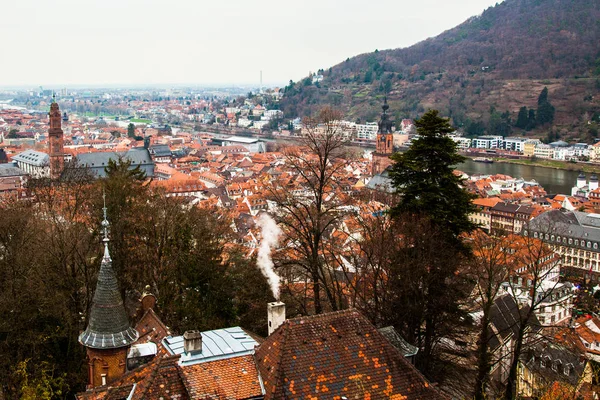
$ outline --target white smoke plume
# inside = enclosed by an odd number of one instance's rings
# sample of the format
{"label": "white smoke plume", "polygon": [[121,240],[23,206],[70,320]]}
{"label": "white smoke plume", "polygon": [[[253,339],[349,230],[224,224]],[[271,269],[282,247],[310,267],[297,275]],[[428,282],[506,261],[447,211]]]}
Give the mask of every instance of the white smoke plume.
{"label": "white smoke plume", "polygon": [[280,292],[280,278],[274,270],[274,264],[271,258],[271,251],[277,244],[282,231],[273,219],[268,214],[264,213],[258,218],[257,224],[261,229],[262,238],[258,252],[257,259],[257,265],[263,274],[267,279],[276,300],[279,300]]}

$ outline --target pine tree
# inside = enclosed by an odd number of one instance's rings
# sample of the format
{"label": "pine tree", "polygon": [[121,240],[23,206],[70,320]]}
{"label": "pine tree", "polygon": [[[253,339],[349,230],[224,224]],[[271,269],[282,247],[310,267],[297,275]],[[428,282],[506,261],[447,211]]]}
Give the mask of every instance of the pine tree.
{"label": "pine tree", "polygon": [[392,210],[392,216],[400,228],[401,242],[393,257],[390,303],[391,313],[390,320],[395,326],[402,327],[408,338],[414,339],[420,348],[416,362],[421,371],[434,379],[435,344],[443,335],[458,331],[465,315],[460,306],[461,302],[468,296],[469,286],[465,285],[465,277],[458,268],[470,252],[460,237],[462,233],[472,231],[476,226],[467,218],[474,209],[471,201],[474,197],[461,186],[461,178],[454,174],[454,166],[466,159],[457,153],[457,144],[446,135],[454,131],[448,119],[438,117],[438,110],[430,110],[415,122],[419,136],[407,152],[394,154],[390,175],[401,200]]}
{"label": "pine tree", "polygon": [[127,131],[128,129],[128,134],[127,134],[129,138],[134,138],[136,136],[135,133],[135,125],[132,123],[131,122],[128,126]]}
{"label": "pine tree", "polygon": [[527,107],[524,106],[520,108],[515,126],[518,128],[522,129],[526,129],[528,124],[528,112]]}
{"label": "pine tree", "polygon": [[548,99],[548,90],[545,86],[538,98],[537,123],[537,124],[542,125],[547,123],[552,124],[554,119],[555,109],[551,104]]}
{"label": "pine tree", "polygon": [[528,118],[528,122],[526,128],[526,130],[531,130],[535,128],[536,126],[536,117],[535,110],[533,109],[529,109]]}
{"label": "pine tree", "polygon": [[391,176],[395,187],[402,197],[398,205],[393,209],[393,213],[412,212],[424,213],[435,223],[441,224],[455,237],[464,232],[471,231],[474,227],[467,217],[473,208],[471,201],[473,196],[461,187],[461,178],[454,174],[454,166],[464,161],[465,157],[458,154],[456,143],[446,135],[454,131],[448,120],[440,117],[437,110],[430,110],[420,119],[415,121],[417,132],[420,136],[407,152],[394,154],[391,158],[395,161],[391,170]]}

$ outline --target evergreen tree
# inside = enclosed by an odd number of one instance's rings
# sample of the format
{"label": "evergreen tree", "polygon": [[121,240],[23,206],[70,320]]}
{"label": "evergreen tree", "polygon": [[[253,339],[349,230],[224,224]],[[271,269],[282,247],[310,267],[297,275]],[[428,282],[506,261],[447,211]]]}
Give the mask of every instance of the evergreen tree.
{"label": "evergreen tree", "polygon": [[547,87],[544,87],[538,98],[538,106],[548,101],[548,91]]}
{"label": "evergreen tree", "polygon": [[424,213],[435,223],[442,224],[455,239],[461,233],[470,231],[475,227],[468,217],[473,209],[471,201],[473,196],[461,187],[461,178],[454,174],[454,166],[464,161],[465,157],[458,154],[456,143],[446,135],[454,131],[448,120],[440,117],[437,110],[430,110],[420,119],[415,121],[417,132],[420,136],[407,152],[394,154],[391,158],[395,161],[391,170],[391,176],[395,187],[401,196],[399,204],[394,207],[393,213],[414,212]]}
{"label": "evergreen tree", "polygon": [[533,109],[529,109],[528,116],[528,122],[526,128],[527,131],[534,129],[536,126],[536,117],[535,110]]}
{"label": "evergreen tree", "polygon": [[520,108],[515,126],[518,128],[522,129],[526,129],[528,125],[529,120],[528,119],[528,112],[527,107],[524,106]]}
{"label": "evergreen tree", "polygon": [[548,99],[548,90],[545,86],[540,94],[538,99],[537,122],[539,125],[543,125],[547,123],[552,124],[554,119],[555,109],[551,104]]}
{"label": "evergreen tree", "polygon": [[550,103],[546,101],[539,105],[537,112],[537,122],[542,125],[547,123],[552,124],[554,119],[555,109]]}
{"label": "evergreen tree", "polygon": [[442,337],[458,334],[465,315],[459,304],[468,296],[469,288],[459,267],[469,252],[459,235],[471,231],[476,227],[467,217],[474,209],[471,200],[475,197],[461,187],[461,178],[454,174],[454,166],[466,159],[457,153],[457,144],[446,135],[454,131],[448,119],[438,117],[438,110],[430,110],[415,122],[419,136],[407,152],[394,154],[390,175],[401,200],[392,210],[392,216],[399,228],[401,240],[393,256],[390,303],[391,314],[388,320],[421,348],[416,361],[419,368],[432,379],[438,378],[435,374],[435,344]]}
{"label": "evergreen tree", "polygon": [[135,133],[135,125],[132,123],[131,122],[128,126],[127,131],[128,132],[127,134],[129,138],[134,138],[136,136]]}

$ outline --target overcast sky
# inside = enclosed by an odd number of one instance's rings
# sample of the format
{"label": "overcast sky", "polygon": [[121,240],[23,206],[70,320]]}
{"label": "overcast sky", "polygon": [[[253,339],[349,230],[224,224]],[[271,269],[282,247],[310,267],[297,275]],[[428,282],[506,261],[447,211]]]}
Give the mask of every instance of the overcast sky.
{"label": "overcast sky", "polygon": [[495,0],[233,0],[1,0],[0,38],[3,44],[0,48],[0,86],[33,85],[68,85],[203,84],[258,84],[261,69],[265,85],[297,80],[320,68],[327,68],[355,55],[380,49],[406,47],[451,28],[494,4]]}

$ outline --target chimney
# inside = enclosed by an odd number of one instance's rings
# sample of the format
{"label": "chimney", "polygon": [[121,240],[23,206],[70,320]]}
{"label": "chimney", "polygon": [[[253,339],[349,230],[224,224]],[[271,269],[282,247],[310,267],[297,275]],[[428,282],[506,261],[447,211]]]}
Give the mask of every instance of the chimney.
{"label": "chimney", "polygon": [[200,352],[202,351],[202,339],[201,332],[197,330],[190,330],[185,332],[183,336],[184,340],[184,349],[185,353]]}
{"label": "chimney", "polygon": [[285,313],[285,303],[277,301],[277,302],[268,303],[268,335],[271,335],[279,326],[283,324],[286,318]]}

